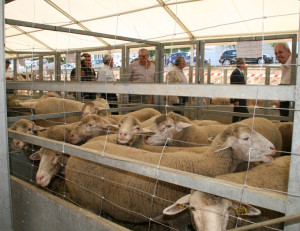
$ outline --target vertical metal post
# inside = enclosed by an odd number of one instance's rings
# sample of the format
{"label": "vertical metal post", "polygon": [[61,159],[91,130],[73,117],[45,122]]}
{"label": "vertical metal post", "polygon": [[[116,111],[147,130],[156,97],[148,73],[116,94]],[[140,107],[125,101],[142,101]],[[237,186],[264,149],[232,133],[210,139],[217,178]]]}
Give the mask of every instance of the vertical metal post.
{"label": "vertical metal post", "polygon": [[247,78],[248,68],[246,65],[244,71],[244,77],[246,85],[247,83]]}
{"label": "vertical metal post", "polygon": [[[289,177],[288,192],[286,204],[286,215],[296,214],[300,212],[300,198],[296,195],[299,195],[300,189],[300,155],[293,155],[293,153],[300,153],[300,144],[298,141],[300,137],[300,129],[293,129],[292,147],[291,152],[290,168]],[[300,61],[298,58],[297,65],[297,78],[293,77],[293,68],[292,71],[292,79],[296,80],[295,102],[294,121],[294,128],[299,128],[300,124],[300,81],[299,77],[300,69]],[[286,222],[284,230],[289,231],[300,230],[300,223],[295,223],[295,224]],[[294,49],[296,42],[293,38],[293,54],[297,51]],[[292,63],[297,63],[293,62],[293,58],[292,57]],[[300,50],[298,47],[298,54]]]}
{"label": "vertical metal post", "polygon": [[[164,81],[164,46],[162,45],[158,45],[157,47],[156,45],[156,49],[155,66],[155,73],[156,71],[155,78],[155,82],[158,83],[163,83]],[[162,105],[163,103],[163,96],[154,96],[154,104],[157,105]],[[160,109],[160,108],[161,107],[157,108]]]}
{"label": "vertical metal post", "polygon": [[54,62],[55,68],[55,80],[56,82],[60,82],[61,80],[61,55],[60,53],[56,53],[55,56],[55,64]]}
{"label": "vertical metal post", "polygon": [[[120,70],[120,80],[123,81],[128,81],[129,66],[127,66],[123,65],[123,59],[125,63],[126,55],[127,53],[130,54],[130,48],[123,46],[121,50],[122,60],[122,64]],[[128,94],[120,94],[120,98],[121,104],[127,104],[128,102]]]}
{"label": "vertical metal post", "polygon": [[[39,56],[39,66],[38,73],[39,77],[38,81],[42,81],[43,79],[43,56]],[[40,98],[43,94],[43,91],[40,90],[39,93]],[[34,80],[36,80],[35,78]]]}
{"label": "vertical metal post", "polygon": [[0,224],[1,230],[13,231],[12,224],[13,224],[12,219],[12,212],[11,193],[10,189],[9,166],[8,139],[7,130],[7,118],[6,95],[6,89],[5,68],[6,70],[4,47],[5,42],[4,41],[4,36],[5,32],[4,27],[4,2],[5,1],[1,0],[1,11],[0,9],[1,18],[0,31],[2,32],[0,36],[1,36],[0,62],[0,72],[2,77],[2,81],[0,83],[0,92],[1,96],[0,101],[0,133],[1,131],[0,139],[0,143],[1,147],[0,152],[0,209]]}
{"label": "vertical metal post", "polygon": [[15,82],[17,79],[17,61],[18,61],[16,57],[14,60],[13,58],[13,78]]}
{"label": "vertical metal post", "polygon": [[[76,53],[75,59],[76,57],[76,62],[75,77],[76,81],[75,79],[76,82],[81,81],[81,54],[78,50]],[[80,92],[76,92],[76,97],[77,101],[79,99],[81,99],[81,94]]]}

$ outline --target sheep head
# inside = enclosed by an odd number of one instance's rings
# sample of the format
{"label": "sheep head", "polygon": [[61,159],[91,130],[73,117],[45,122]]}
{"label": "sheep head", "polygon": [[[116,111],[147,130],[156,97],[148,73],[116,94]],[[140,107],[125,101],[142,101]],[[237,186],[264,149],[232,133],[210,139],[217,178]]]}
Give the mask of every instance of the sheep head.
{"label": "sheep head", "polygon": [[60,152],[59,152],[44,148],[42,148],[37,152],[33,153],[29,158],[32,160],[40,160],[40,161],[38,169],[36,176],[36,183],[41,186],[46,187],[50,182],[53,176],[54,176],[64,169],[64,167],[69,157],[69,155],[64,155]]}
{"label": "sheep head", "polygon": [[96,136],[103,135],[107,134],[108,130],[108,126],[111,125],[106,119],[100,116],[92,114],[85,116],[81,121],[79,125],[71,131],[69,135],[70,141],[73,144],[77,144],[77,143],[85,141]]}
{"label": "sheep head", "polygon": [[273,157],[276,153],[275,147],[270,141],[260,134],[252,130],[248,125],[244,124],[230,124],[221,134],[217,135],[212,144],[212,146],[218,147],[216,152],[219,152],[228,150],[232,151],[232,155],[235,160],[240,162],[244,161],[248,161],[253,162],[258,161],[269,162],[273,160]]}
{"label": "sheep head", "polygon": [[144,144],[144,139],[143,135],[147,134],[152,133],[152,131],[148,129],[142,127],[138,119],[135,118],[130,116],[126,116],[120,120],[118,125],[116,126],[110,126],[113,128],[118,129],[117,143],[134,147],[138,147],[143,144]]}
{"label": "sheep head", "polygon": [[[10,129],[19,132],[29,134],[33,134],[38,131],[44,130],[45,128],[38,126],[33,122],[29,120],[25,119],[20,119],[14,123]],[[26,142],[20,141],[22,140],[13,139],[12,142],[12,148],[15,150],[19,150],[26,146],[27,144]]]}
{"label": "sheep head", "polygon": [[155,134],[147,139],[145,142],[149,145],[164,145],[168,139],[172,139],[175,134],[181,131],[185,128],[192,126],[192,125],[188,120],[184,119],[186,117],[183,117],[175,113],[170,113],[167,115],[163,115],[158,117],[155,121],[150,127],[150,130],[154,132]]}
{"label": "sheep head", "polygon": [[[242,205],[238,202],[233,201],[228,199],[205,193],[198,191],[192,190],[191,193],[181,198],[172,205],[163,210],[163,214],[171,216],[181,213],[187,209],[191,210],[190,211],[191,217],[194,228],[198,231],[225,231],[226,229],[230,212],[230,209],[234,209],[235,211],[239,212],[239,215],[257,216],[261,214],[259,210],[250,205],[244,204]],[[241,206],[243,209],[242,211]]]}

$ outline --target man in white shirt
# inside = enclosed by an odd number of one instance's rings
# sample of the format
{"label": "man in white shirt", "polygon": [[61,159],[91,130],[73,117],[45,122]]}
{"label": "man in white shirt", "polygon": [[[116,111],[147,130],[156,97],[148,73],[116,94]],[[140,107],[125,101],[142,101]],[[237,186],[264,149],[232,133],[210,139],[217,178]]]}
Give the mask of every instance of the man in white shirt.
{"label": "man in white shirt", "polygon": [[[287,43],[282,42],[275,45],[274,50],[275,55],[278,62],[282,64],[281,67],[281,72],[282,76],[281,77],[281,81],[280,85],[287,85],[291,84],[291,52],[289,47]],[[280,115],[283,116],[289,116],[289,110],[288,110],[290,102],[288,101],[282,101],[284,102],[280,102],[278,106],[281,108],[280,111]]]}
{"label": "man in white shirt", "polygon": [[[113,72],[112,68],[114,64],[114,60],[111,54],[106,54],[103,59],[104,66],[101,68],[98,74],[98,81],[106,83],[107,82],[115,82],[116,80],[115,76]],[[117,101],[117,97],[115,93],[99,93],[99,95],[100,97],[105,99],[108,101]],[[110,108],[116,108],[119,106],[116,104],[109,104]],[[118,114],[118,112],[112,112],[112,114]]]}
{"label": "man in white shirt", "polygon": [[[135,82],[150,82],[154,83],[155,81],[155,66],[149,59],[149,53],[147,49],[143,48],[139,50],[139,56],[138,60],[132,62],[129,67],[129,77],[130,81]],[[130,95],[130,100],[131,102],[135,102],[152,103],[152,95],[143,96],[141,95]]]}

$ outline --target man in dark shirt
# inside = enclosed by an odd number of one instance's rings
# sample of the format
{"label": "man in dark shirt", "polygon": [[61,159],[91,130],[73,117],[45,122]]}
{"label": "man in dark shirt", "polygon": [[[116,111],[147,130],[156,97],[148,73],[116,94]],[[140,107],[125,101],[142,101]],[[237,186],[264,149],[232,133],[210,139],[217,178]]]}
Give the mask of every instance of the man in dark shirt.
{"label": "man in dark shirt", "polygon": [[[237,68],[233,71],[230,77],[230,84],[246,84],[243,71],[244,71],[245,67],[245,59],[243,58],[237,58],[236,60],[236,64]],[[232,99],[230,100],[234,105],[233,113],[234,112],[249,113],[248,109],[247,108],[247,100],[245,99]],[[232,121],[232,123],[237,122],[241,120],[245,119],[248,117],[233,116]]]}
{"label": "man in dark shirt", "polygon": [[[96,74],[91,64],[91,55],[87,53],[85,53],[81,55],[81,81],[96,81]],[[90,93],[82,92],[81,96],[85,99],[96,99],[96,93]],[[74,68],[71,72],[71,80],[74,81],[75,81],[76,73],[76,68]]]}

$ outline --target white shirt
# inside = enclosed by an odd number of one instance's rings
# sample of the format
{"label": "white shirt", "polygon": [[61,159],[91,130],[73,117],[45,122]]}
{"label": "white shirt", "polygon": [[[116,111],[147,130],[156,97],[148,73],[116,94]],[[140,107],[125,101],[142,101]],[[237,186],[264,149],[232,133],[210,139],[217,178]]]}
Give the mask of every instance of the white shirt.
{"label": "white shirt", "polygon": [[103,82],[116,81],[116,79],[112,69],[110,66],[104,65],[100,70],[98,74],[98,79],[97,81]]}
{"label": "white shirt", "polygon": [[290,56],[286,63],[281,65],[281,70],[282,74],[281,79],[281,84],[287,84],[285,85],[291,84],[291,54]]}

